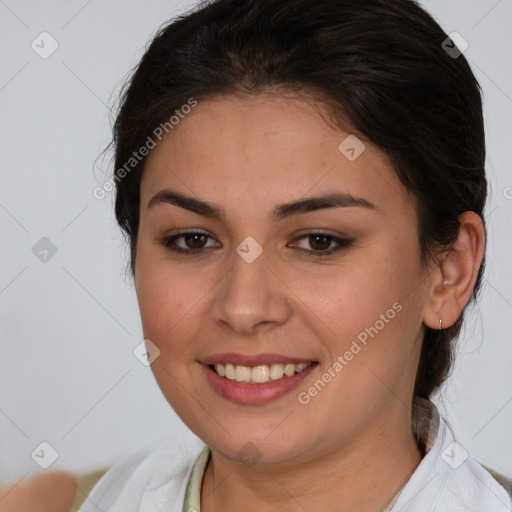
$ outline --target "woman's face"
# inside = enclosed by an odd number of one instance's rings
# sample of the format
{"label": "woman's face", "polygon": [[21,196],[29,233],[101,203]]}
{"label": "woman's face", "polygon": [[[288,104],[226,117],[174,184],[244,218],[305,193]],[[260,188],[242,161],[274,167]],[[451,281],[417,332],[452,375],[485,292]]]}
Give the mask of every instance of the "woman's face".
{"label": "woman's face", "polygon": [[410,405],[421,345],[422,321],[429,294],[428,276],[421,265],[414,202],[387,162],[384,154],[371,144],[346,137],[347,133],[329,127],[312,104],[299,100],[265,96],[242,99],[226,96],[200,102],[148,156],[141,184],[140,220],[135,270],[136,286],[145,337],[161,351],[151,366],[162,393],[186,424],[216,452],[234,461],[282,462],[304,461],[352,446],[367,436],[386,437],[389,426],[410,419]]}

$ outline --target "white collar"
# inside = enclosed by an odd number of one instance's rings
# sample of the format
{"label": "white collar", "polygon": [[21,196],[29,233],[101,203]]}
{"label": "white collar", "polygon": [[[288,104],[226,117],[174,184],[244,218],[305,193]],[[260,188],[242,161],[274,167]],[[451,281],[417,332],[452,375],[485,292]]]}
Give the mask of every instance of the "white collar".
{"label": "white collar", "polygon": [[[429,400],[417,398],[413,402],[412,429],[424,457],[408,481],[383,512],[440,512],[469,510],[473,512],[512,512],[512,503],[509,496],[490,474],[471,458],[463,447],[456,442],[452,432],[445,420],[441,418],[435,405]],[[184,512],[192,510],[200,512],[201,482],[211,454],[209,449],[206,445],[195,462],[190,474],[185,495]],[[449,504],[454,508],[446,508]]]}

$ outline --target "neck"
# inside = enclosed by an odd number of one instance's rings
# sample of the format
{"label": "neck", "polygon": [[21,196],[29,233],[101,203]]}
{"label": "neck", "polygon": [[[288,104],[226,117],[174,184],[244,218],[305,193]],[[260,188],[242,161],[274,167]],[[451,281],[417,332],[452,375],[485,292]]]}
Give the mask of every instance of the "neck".
{"label": "neck", "polygon": [[249,467],[227,458],[212,450],[212,455],[204,476],[201,494],[201,512],[232,512],[240,510],[240,503],[251,504],[249,510],[264,510],[270,512],[291,512],[299,509],[310,510],[334,510],[342,512],[358,512],[362,510],[370,512],[382,512],[408,480],[422,459],[422,455],[412,431],[410,412],[394,415],[395,421],[389,421],[389,416],[377,426],[362,433],[348,444],[299,464],[259,464]]}

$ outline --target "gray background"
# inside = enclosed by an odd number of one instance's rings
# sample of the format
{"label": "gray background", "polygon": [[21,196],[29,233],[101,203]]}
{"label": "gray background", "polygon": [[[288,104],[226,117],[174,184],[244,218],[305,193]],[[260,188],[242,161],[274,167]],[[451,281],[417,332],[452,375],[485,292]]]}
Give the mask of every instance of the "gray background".
{"label": "gray background", "polygon": [[[192,438],[163,398],[148,367],[143,366],[132,353],[143,339],[132,281],[125,271],[127,251],[113,219],[112,194],[100,201],[94,198],[91,191],[106,180],[111,156],[99,157],[110,138],[109,112],[122,80],[137,62],[148,41],[162,22],[188,8],[193,2],[150,0],[136,2],[85,0],[66,1],[0,0],[0,65],[1,158],[0,219],[0,480],[17,479],[43,471],[31,456],[33,451],[50,458],[51,449],[39,443],[48,442],[59,454],[51,469],[65,468],[81,472],[113,462],[160,436],[169,434],[177,440]],[[453,377],[443,392],[441,405],[464,447],[479,459],[512,477],[512,386],[510,330],[512,326],[512,267],[510,263],[512,203],[511,143],[512,127],[512,0],[430,0],[423,3],[447,32],[458,31],[470,44],[465,54],[484,90],[488,154],[488,173],[491,189],[487,215],[489,226],[488,265],[481,302],[468,319]],[[59,45],[55,52],[44,60],[30,45],[45,30]],[[54,256],[44,240],[35,252],[49,250],[44,263],[31,250],[45,236],[58,249]]]}

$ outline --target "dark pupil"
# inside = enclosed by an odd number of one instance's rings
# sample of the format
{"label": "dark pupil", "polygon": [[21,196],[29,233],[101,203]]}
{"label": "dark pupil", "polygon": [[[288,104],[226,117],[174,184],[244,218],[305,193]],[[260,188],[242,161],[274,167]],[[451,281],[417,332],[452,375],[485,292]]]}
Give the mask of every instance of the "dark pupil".
{"label": "dark pupil", "polygon": [[185,238],[187,245],[188,245],[192,248],[200,248],[206,241],[206,235],[202,234],[193,234],[186,237]]}
{"label": "dark pupil", "polygon": [[[309,238],[309,242],[311,246],[313,249],[324,250],[328,248],[330,244],[330,240],[327,236],[323,235],[310,235]],[[320,243],[323,239],[324,243]],[[317,244],[318,241],[319,245],[319,246],[314,244]]]}

